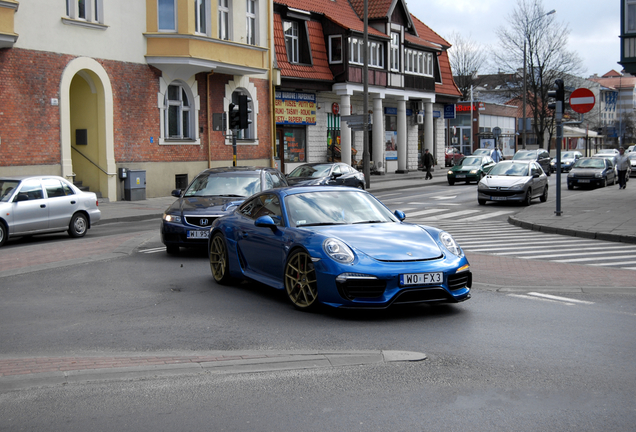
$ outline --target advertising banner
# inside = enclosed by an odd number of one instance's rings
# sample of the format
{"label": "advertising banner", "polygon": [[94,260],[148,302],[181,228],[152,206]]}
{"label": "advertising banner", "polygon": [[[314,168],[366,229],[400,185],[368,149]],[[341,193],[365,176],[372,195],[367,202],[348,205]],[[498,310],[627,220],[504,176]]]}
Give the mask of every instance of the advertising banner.
{"label": "advertising banner", "polygon": [[316,125],[316,95],[312,93],[288,92],[278,90],[275,94],[275,118],[276,124],[283,125]]}

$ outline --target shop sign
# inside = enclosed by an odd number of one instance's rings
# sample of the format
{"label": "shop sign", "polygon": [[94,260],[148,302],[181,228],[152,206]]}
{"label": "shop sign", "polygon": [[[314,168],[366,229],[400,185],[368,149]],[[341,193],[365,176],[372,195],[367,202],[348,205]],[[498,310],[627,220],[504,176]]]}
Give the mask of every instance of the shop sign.
{"label": "shop sign", "polygon": [[276,124],[291,125],[316,125],[316,95],[312,93],[288,92],[278,90],[275,94],[275,112]]}
{"label": "shop sign", "polygon": [[[471,108],[470,103],[469,103],[465,105],[459,104],[456,105],[456,112],[470,112]],[[485,110],[485,104],[482,102],[476,102],[474,103],[473,104],[473,111],[481,111]]]}
{"label": "shop sign", "polygon": [[[391,115],[396,116],[398,113],[398,109],[395,107],[385,107],[384,110],[384,114],[387,115]],[[406,109],[406,115],[408,116],[412,116],[413,114],[413,110],[411,109]]]}

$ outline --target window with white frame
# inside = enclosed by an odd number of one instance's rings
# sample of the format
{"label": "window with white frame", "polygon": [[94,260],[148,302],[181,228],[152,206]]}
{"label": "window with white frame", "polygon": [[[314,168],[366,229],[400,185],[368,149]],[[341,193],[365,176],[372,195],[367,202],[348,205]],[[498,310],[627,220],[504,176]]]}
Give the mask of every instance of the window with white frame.
{"label": "window with white frame", "polygon": [[164,116],[164,138],[168,140],[186,140],[194,139],[193,126],[193,120],[194,110],[185,86],[176,81],[169,85],[165,95]]}
{"label": "window with white frame", "polygon": [[283,24],[284,33],[285,37],[285,41],[288,59],[290,63],[299,63],[299,34],[298,23],[294,21],[284,21]]}
{"label": "window with white frame", "polygon": [[158,0],[158,27],[159,31],[176,31],[176,0]]}
{"label": "window with white frame", "polygon": [[209,0],[194,0],[195,10],[195,33],[207,35],[208,33]]}
{"label": "window with white frame", "polygon": [[329,62],[333,64],[342,63],[343,59],[342,48],[342,35],[330,35],[329,38]]}
{"label": "window with white frame", "polygon": [[253,102],[251,99],[251,95],[246,91],[242,89],[236,89],[232,94],[232,103],[239,107],[239,97],[242,95],[248,96],[248,108],[251,110],[248,114],[248,119],[251,120],[247,129],[238,129],[237,139],[244,140],[254,140],[254,109]]}
{"label": "window with white frame", "polygon": [[[384,44],[376,41],[369,41],[368,66],[382,68],[384,67]],[[349,62],[352,64],[357,64],[362,65],[364,61],[363,52],[364,40],[356,38],[349,38]]]}
{"label": "window with white frame", "polygon": [[231,14],[231,0],[218,0],[218,35],[219,39],[226,40],[231,40],[231,31],[230,27],[231,19],[230,12]]}
{"label": "window with white frame", "polygon": [[395,32],[391,32],[390,55],[390,69],[393,71],[400,71],[400,34]]}
{"label": "window with white frame", "polygon": [[103,12],[103,0],[66,0],[66,14],[69,18],[94,23],[98,23],[103,24],[103,20],[102,16]]}
{"label": "window with white frame", "polygon": [[433,61],[433,54],[431,53],[424,52],[411,49],[404,49],[404,69],[405,73],[430,76],[434,76]]}
{"label": "window with white frame", "polygon": [[246,0],[246,26],[247,32],[246,36],[248,44],[253,45],[257,45],[257,0]]}
{"label": "window with white frame", "polygon": [[625,33],[636,33],[636,0],[625,0],[625,7],[624,11],[625,17]]}

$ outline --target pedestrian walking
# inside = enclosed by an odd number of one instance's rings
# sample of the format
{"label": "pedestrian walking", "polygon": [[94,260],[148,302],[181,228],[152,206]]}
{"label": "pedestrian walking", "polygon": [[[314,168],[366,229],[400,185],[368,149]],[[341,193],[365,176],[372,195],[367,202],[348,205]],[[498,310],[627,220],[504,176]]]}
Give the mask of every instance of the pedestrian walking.
{"label": "pedestrian walking", "polygon": [[502,161],[503,159],[503,155],[500,147],[498,147],[497,149],[496,147],[497,160],[496,162]]}
{"label": "pedestrian walking", "polygon": [[431,167],[435,165],[435,160],[432,154],[430,152],[429,154],[429,149],[425,149],[424,159],[423,161],[426,171],[426,173],[425,180],[432,179],[433,177],[431,171]]}
{"label": "pedestrian walking", "polygon": [[626,189],[626,181],[628,170],[630,167],[630,161],[628,157],[625,153],[624,147],[619,147],[619,154],[617,157],[617,161],[616,165],[618,173],[618,177],[619,189]]}

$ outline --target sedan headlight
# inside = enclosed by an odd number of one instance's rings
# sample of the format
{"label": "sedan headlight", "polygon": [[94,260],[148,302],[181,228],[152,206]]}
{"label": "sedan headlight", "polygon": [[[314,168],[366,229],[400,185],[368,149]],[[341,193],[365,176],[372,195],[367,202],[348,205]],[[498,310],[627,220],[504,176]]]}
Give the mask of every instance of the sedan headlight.
{"label": "sedan headlight", "polygon": [[596,174],[595,172],[595,177],[598,178],[603,178],[604,174],[603,172],[597,172]]}
{"label": "sedan headlight", "polygon": [[163,220],[168,222],[181,223],[181,217],[177,215],[175,215],[164,213],[163,216]]}
{"label": "sedan headlight", "polygon": [[476,169],[474,169],[470,171],[470,174],[475,174],[479,171]]}
{"label": "sedan headlight", "polygon": [[348,264],[354,261],[354,255],[350,248],[346,244],[339,240],[334,238],[328,238],[323,243],[323,249],[328,256],[334,260],[341,263]]}
{"label": "sedan headlight", "polygon": [[439,235],[439,239],[446,249],[453,254],[459,257],[462,253],[461,249],[454,239],[448,232],[442,231]]}
{"label": "sedan headlight", "polygon": [[450,169],[447,174],[450,175],[454,174],[453,173],[452,169],[451,171]]}
{"label": "sedan headlight", "polygon": [[520,191],[524,189],[525,188],[525,184],[518,184],[510,187],[509,189],[515,191]]}

